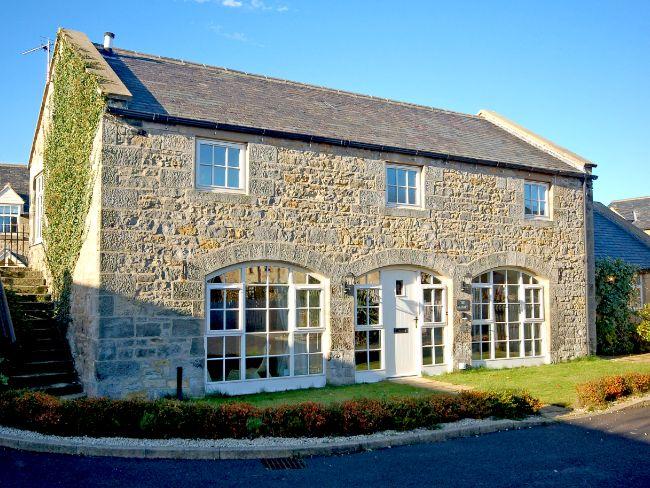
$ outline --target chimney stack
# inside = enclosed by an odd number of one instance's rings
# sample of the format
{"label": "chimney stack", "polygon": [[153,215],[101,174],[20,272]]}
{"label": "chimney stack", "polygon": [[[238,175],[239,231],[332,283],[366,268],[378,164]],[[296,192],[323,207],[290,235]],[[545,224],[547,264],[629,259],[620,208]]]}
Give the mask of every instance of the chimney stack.
{"label": "chimney stack", "polygon": [[111,32],[105,32],[104,37],[103,48],[108,51],[111,51],[113,46],[113,41],[115,37],[115,34]]}

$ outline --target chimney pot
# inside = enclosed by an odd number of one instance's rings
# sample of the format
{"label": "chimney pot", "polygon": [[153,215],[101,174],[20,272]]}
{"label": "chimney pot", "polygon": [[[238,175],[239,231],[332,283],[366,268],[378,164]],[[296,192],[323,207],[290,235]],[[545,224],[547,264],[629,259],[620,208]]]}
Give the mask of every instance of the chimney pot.
{"label": "chimney pot", "polygon": [[112,50],[113,45],[113,41],[115,37],[115,34],[111,32],[105,32],[103,46],[105,50],[110,51]]}

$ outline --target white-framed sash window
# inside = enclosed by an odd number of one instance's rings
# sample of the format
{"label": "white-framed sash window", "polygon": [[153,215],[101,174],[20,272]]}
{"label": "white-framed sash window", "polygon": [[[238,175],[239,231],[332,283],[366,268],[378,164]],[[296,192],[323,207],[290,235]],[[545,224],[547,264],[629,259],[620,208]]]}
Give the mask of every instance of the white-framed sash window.
{"label": "white-framed sash window", "polygon": [[524,216],[531,219],[540,218],[544,219],[549,217],[549,184],[541,182],[525,181],[524,186]]}
{"label": "white-framed sash window", "polygon": [[196,187],[200,189],[235,191],[245,191],[246,187],[247,162],[246,157],[246,145],[215,140],[197,139],[196,145],[195,178]]}
{"label": "white-framed sash window", "polygon": [[324,286],[320,278],[312,274],[284,265],[252,263],[231,268],[211,278],[207,284],[206,319],[206,382],[213,383],[258,380],[276,378],[324,374],[323,335],[325,331],[324,306]]}
{"label": "white-framed sash window", "polygon": [[474,278],[472,284],[472,361],[519,358],[543,356],[544,352],[542,342],[544,323],[543,287],[536,278],[524,272],[510,269],[498,269],[481,274]]}
{"label": "white-framed sash window", "polygon": [[421,178],[422,168],[414,166],[386,165],[386,203],[390,206],[421,206]]}
{"label": "white-framed sash window", "polygon": [[447,316],[446,309],[446,287],[438,278],[429,273],[420,272],[420,282],[422,289],[423,320],[422,325],[422,365],[427,366],[443,364],[445,361],[445,334],[444,334]]}

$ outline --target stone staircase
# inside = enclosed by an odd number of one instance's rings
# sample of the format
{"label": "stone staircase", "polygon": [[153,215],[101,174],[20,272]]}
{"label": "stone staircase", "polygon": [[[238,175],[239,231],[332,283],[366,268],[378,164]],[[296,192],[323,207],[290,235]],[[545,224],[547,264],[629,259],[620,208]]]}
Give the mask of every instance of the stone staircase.
{"label": "stone staircase", "polygon": [[27,268],[0,268],[0,278],[5,288],[17,340],[16,348],[9,373],[9,386],[16,388],[25,388],[44,391],[58,396],[79,396],[83,390],[76,372],[68,343],[61,326],[54,316],[54,306],[41,272],[31,270]]}

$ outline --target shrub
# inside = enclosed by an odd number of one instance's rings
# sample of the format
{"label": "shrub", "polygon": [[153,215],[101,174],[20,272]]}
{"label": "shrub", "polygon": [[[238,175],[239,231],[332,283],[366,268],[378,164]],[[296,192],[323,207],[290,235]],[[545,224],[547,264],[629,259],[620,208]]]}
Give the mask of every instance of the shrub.
{"label": "shrub", "polygon": [[166,399],[154,401],[132,400],[113,400],[102,398],[70,400],[65,401],[39,392],[8,391],[0,394],[0,424],[62,435],[111,436],[161,438],[250,438],[262,436],[293,437],[313,437],[366,434],[384,430],[404,430],[418,428],[435,428],[440,422],[451,422],[464,418],[506,417],[518,418],[535,413],[539,407],[539,402],[526,393],[507,392],[464,392],[458,395],[434,395],[418,398],[362,399],[327,405],[311,402],[262,409],[245,403],[227,403],[216,406],[203,402],[184,402]]}
{"label": "shrub", "polygon": [[615,260],[608,258],[596,260],[596,298],[597,304],[596,317],[597,339],[597,350],[599,354],[611,355],[628,354],[633,352],[635,347],[636,331],[632,320],[634,311],[631,306],[632,298],[635,289],[633,281],[637,269],[619,259]]}
{"label": "shrub", "polygon": [[576,386],[579,402],[581,406],[589,408],[601,407],[606,406],[608,402],[614,401],[629,395],[645,393],[650,392],[650,374],[636,373],[627,373],[629,374],[608,376],[592,381],[580,384]]}
{"label": "shrub", "polygon": [[645,304],[645,306],[636,312],[637,316],[636,332],[639,346],[639,352],[646,352],[650,351],[650,304]]}

